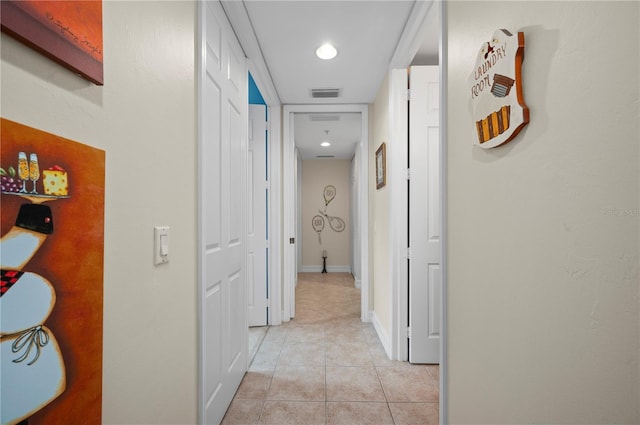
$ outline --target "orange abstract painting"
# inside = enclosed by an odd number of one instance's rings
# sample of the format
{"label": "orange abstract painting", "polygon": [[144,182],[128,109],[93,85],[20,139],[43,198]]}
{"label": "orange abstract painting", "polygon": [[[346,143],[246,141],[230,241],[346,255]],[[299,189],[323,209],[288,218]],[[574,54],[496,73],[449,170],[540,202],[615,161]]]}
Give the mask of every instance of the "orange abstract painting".
{"label": "orange abstract painting", "polygon": [[104,81],[103,72],[102,0],[39,1],[27,0],[3,0],[1,4],[1,13],[0,18],[3,31],[7,33],[98,85],[102,85]]}
{"label": "orange abstract painting", "polygon": [[101,150],[4,119],[0,119],[1,148],[0,173],[1,180],[0,260],[2,271],[2,285],[0,289],[0,365],[2,424],[15,424],[28,419],[28,425],[48,424],[100,424],[102,395],[103,287],[105,152]]}

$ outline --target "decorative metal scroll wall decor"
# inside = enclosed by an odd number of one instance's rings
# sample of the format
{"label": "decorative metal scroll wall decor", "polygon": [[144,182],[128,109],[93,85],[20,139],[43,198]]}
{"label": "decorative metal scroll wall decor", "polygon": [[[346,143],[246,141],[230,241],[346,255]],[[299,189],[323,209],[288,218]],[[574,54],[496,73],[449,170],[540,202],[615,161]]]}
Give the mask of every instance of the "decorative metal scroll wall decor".
{"label": "decorative metal scroll wall decor", "polygon": [[332,185],[326,185],[323,191],[324,205],[324,210],[318,210],[319,214],[314,215],[312,219],[312,226],[314,230],[318,235],[318,240],[320,245],[322,244],[321,233],[325,226],[325,219],[328,223],[330,228],[336,232],[342,232],[346,226],[344,220],[336,216],[327,215],[327,207],[335,197],[337,192],[335,187]]}
{"label": "decorative metal scroll wall decor", "polygon": [[524,101],[522,86],[522,64],[524,57],[524,32],[518,32],[515,36],[505,29],[495,31],[490,41],[484,42],[477,56],[473,71],[469,77],[470,96],[473,107],[473,117],[476,135],[475,144],[482,148],[493,148],[511,141],[529,121],[529,110]]}

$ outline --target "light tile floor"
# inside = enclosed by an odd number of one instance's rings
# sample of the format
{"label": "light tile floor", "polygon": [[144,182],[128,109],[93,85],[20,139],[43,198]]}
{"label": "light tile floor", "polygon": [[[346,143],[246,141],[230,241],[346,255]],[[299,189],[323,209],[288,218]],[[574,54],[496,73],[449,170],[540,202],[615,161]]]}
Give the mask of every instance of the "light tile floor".
{"label": "light tile floor", "polygon": [[423,425],[438,424],[439,373],[438,366],[416,365],[389,360],[372,325],[360,322],[360,292],[354,285],[352,275],[345,273],[300,273],[296,293],[296,318],[280,326],[252,329],[250,343],[255,349],[252,362],[223,420],[223,424],[294,424],[299,425],[316,424],[337,425],[418,424]]}

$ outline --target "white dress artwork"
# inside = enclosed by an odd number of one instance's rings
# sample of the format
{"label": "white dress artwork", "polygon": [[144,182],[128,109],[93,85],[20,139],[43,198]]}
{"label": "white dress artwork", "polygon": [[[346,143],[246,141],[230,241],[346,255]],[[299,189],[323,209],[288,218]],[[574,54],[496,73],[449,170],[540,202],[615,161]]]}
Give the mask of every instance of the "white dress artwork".
{"label": "white dress artwork", "polygon": [[52,331],[44,325],[54,306],[56,297],[53,285],[41,275],[21,270],[35,254],[47,236],[39,232],[15,226],[0,241],[0,265],[2,269],[2,291],[0,295],[0,367],[1,409],[0,418],[2,424],[16,424],[28,418],[48,404],[65,390],[66,382],[64,361],[57,341]]}

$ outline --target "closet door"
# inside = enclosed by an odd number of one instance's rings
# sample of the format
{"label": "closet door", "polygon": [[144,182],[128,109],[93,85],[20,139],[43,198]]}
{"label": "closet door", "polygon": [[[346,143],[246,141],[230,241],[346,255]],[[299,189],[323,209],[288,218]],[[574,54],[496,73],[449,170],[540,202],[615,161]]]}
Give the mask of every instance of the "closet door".
{"label": "closet door", "polygon": [[441,253],[442,247],[440,207],[440,148],[439,125],[439,68],[435,66],[418,66],[410,68],[409,131],[409,156],[410,160],[409,201],[409,245],[410,249],[409,274],[409,362],[439,364],[441,325]]}
{"label": "closet door", "polygon": [[247,369],[248,332],[247,309],[246,237],[247,149],[247,68],[245,58],[227,20],[220,2],[200,2],[200,50],[202,57],[199,69],[198,87],[199,97],[199,234],[200,300],[201,304],[200,365],[201,380],[200,397],[200,423],[213,424],[220,423]]}

